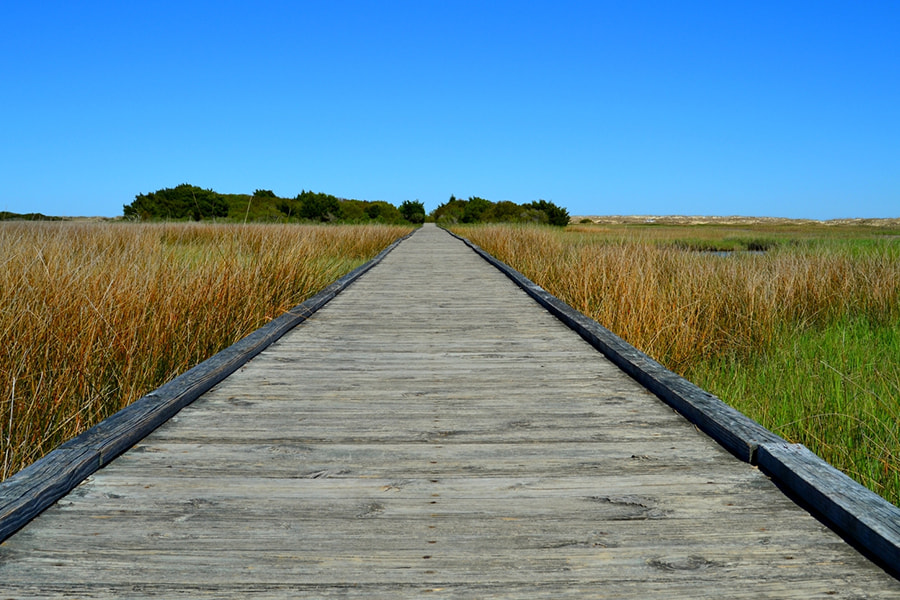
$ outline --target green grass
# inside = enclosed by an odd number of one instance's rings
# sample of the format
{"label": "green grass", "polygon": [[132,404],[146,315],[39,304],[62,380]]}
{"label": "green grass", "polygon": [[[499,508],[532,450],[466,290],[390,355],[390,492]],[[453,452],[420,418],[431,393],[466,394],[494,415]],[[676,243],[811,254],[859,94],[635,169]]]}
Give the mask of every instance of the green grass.
{"label": "green grass", "polygon": [[789,441],[803,443],[816,453],[895,504],[900,504],[900,331],[900,322],[874,324],[863,318],[845,318],[822,327],[783,327],[768,347],[747,357],[726,356],[703,361],[689,368],[685,376],[702,387],[727,400],[738,409]]}
{"label": "green grass", "polygon": [[761,252],[771,251],[777,247],[781,242],[774,238],[756,237],[725,237],[721,239],[702,239],[694,238],[676,239],[670,243],[675,249],[700,252],[738,252],[742,251]]}

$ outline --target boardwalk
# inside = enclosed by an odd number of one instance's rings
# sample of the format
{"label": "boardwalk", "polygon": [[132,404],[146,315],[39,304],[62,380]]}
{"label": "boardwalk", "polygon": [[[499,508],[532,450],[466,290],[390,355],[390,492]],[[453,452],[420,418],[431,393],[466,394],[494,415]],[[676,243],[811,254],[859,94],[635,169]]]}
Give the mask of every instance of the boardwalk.
{"label": "boardwalk", "polygon": [[316,314],[0,545],[0,598],[252,597],[367,598],[899,598],[900,584],[789,500],[757,469],[739,461],[625,375],[468,248],[442,231],[426,226]]}

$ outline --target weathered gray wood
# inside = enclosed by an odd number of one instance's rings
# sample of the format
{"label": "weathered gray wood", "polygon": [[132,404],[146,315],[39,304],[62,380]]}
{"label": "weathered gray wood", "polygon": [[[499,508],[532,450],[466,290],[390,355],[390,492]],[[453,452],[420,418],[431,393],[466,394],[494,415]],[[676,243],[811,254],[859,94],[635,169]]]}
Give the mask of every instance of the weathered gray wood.
{"label": "weathered gray wood", "polygon": [[355,284],[70,493],[0,545],[0,597],[171,597],[175,596],[416,598],[424,596],[520,598],[649,597],[688,598],[891,598],[900,595],[899,583],[786,497],[759,469],[741,462],[616,367],[492,267],[448,235],[429,226],[405,242]]}
{"label": "weathered gray wood", "polygon": [[800,444],[765,444],[759,448],[759,466],[782,483],[838,529],[846,534],[887,565],[900,566],[900,509],[839,471]]}
{"label": "weathered gray wood", "polygon": [[40,460],[0,483],[0,541],[5,539],[95,471],[111,461],[247,362],[291,329],[306,319],[379,262],[408,235],[392,244],[372,260],[335,281],[321,292],[276,318],[229,347],[191,369],[59,447]]}

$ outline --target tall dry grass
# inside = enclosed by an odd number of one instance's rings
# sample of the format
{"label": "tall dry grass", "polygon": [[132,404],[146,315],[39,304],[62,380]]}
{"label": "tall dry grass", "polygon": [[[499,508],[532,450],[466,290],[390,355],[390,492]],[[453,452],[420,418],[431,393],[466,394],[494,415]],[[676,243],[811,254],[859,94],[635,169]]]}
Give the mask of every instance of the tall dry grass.
{"label": "tall dry grass", "polygon": [[[683,249],[708,244],[682,241],[687,234],[715,238],[705,229],[614,229],[586,228],[564,231],[522,226],[474,226],[457,231],[676,372],[690,378],[790,440],[804,444],[895,503],[900,499],[900,351],[900,298],[900,243],[890,236],[860,237],[848,232],[800,229],[774,239],[774,250],[763,254],[742,253],[723,256]],[[862,340],[880,340],[880,349]]]}
{"label": "tall dry grass", "polygon": [[271,319],[314,294],[345,273],[369,259],[410,228],[389,226],[337,226],[158,224],[1,223],[0,232],[0,479],[6,478],[58,445],[239,339]]}

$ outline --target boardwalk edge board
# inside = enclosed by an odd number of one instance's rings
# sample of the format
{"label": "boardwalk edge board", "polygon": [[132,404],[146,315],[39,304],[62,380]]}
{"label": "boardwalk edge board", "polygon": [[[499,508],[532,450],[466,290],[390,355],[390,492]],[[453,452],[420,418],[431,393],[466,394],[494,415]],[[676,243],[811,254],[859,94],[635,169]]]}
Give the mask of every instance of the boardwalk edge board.
{"label": "boardwalk edge board", "polygon": [[64,443],[37,461],[0,483],[0,542],[6,539],[96,471],[130,448],[185,407],[238,369],[282,336],[305,320],[378,263],[397,246],[415,233],[418,229],[396,240],[371,260],[335,281],[319,293],[281,315],[237,342],[141,398],[74,438]]}
{"label": "boardwalk edge board", "polygon": [[758,458],[760,468],[785,486],[809,505],[819,514],[896,572],[900,563],[900,510],[875,493],[861,485],[813,453],[802,444],[765,444],[759,447]]}
{"label": "boardwalk edge board", "polygon": [[894,570],[900,562],[900,509],[844,474],[800,444],[791,444],[713,395],[666,368],[598,323],[572,308],[508,265],[497,259],[466,238],[448,231],[508,277],[542,306],[568,326],[620,368],[741,460],[757,466],[781,485],[806,503],[825,522]]}

